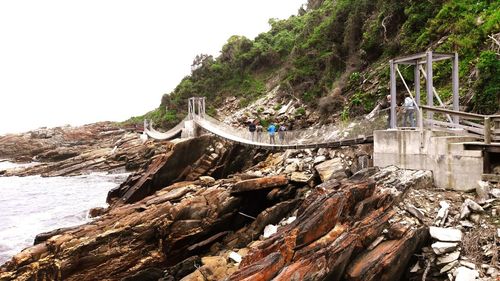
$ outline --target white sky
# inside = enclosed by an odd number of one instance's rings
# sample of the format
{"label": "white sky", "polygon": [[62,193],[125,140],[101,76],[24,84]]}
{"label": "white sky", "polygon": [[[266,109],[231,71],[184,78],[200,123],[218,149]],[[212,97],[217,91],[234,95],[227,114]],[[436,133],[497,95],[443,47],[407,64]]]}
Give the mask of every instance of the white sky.
{"label": "white sky", "polygon": [[190,73],[190,66],[196,54],[205,53],[217,56],[220,49],[231,35],[243,35],[252,39],[260,33],[269,30],[268,18],[286,18],[295,13],[306,0],[185,0],[181,1],[153,0],[1,0],[0,5],[0,133],[24,131],[42,126],[55,126],[67,124],[78,125],[106,120],[121,121],[133,116],[142,114],[157,107],[163,94],[172,91],[183,77]]}

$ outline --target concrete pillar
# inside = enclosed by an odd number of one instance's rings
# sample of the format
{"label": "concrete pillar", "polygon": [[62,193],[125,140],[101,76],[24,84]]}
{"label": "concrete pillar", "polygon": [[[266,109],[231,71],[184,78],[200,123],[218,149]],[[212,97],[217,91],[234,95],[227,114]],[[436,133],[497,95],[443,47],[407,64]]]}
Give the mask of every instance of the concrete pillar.
{"label": "concrete pillar", "polygon": [[390,128],[396,128],[397,124],[396,113],[396,92],[397,94],[396,87],[396,86],[395,65],[393,60],[390,60],[390,92],[391,98],[390,117],[391,115],[390,122]]}

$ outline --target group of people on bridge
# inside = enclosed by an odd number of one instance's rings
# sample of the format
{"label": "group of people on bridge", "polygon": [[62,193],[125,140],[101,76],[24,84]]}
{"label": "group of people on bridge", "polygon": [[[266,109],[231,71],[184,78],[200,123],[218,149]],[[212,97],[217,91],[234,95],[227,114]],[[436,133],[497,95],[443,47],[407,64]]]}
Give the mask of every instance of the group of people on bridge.
{"label": "group of people on bridge", "polygon": [[[286,142],[285,137],[286,137],[287,127],[283,124],[278,126],[272,122],[267,126],[267,131],[269,138],[269,144],[276,144],[275,136],[277,133],[280,144],[284,144]],[[248,129],[250,133],[252,141],[257,142],[262,142],[262,136],[264,128],[257,119],[248,123]]]}

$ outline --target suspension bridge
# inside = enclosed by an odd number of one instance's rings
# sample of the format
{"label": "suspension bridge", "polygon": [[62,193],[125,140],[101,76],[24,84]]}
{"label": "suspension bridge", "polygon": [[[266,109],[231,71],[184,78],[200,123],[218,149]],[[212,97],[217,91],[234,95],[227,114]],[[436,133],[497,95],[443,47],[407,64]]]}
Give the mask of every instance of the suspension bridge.
{"label": "suspension bridge", "polygon": [[387,124],[386,117],[381,118],[379,114],[370,119],[364,118],[358,118],[346,123],[325,125],[312,128],[297,130],[278,131],[272,136],[267,132],[267,128],[263,128],[262,132],[250,132],[247,127],[235,127],[209,116],[205,112],[205,97],[191,97],[188,103],[188,116],[173,128],[166,132],[158,132],[151,126],[145,125],[145,134],[154,139],[161,140],[166,140],[181,137],[191,137],[199,135],[200,130],[211,133],[226,140],[248,146],[265,149],[276,150],[318,148],[331,148],[373,142],[373,130],[384,129]]}
{"label": "suspension bridge", "polygon": [[[500,181],[500,115],[482,115],[460,111],[458,76],[458,53],[441,53],[429,51],[426,52],[389,60],[390,72],[390,107],[386,110],[376,110],[367,116],[339,123],[298,130],[289,130],[285,132],[276,132],[274,138],[270,137],[265,127],[262,132],[251,133],[247,127],[236,127],[207,115],[205,111],[205,98],[195,97],[188,99],[188,116],[168,132],[160,132],[149,126],[145,126],[144,134],[154,139],[165,140],[183,137],[196,137],[204,131],[215,135],[221,138],[247,146],[271,150],[318,148],[332,148],[367,143],[374,143],[373,161],[375,166],[384,166],[393,165],[403,168],[433,170],[435,181],[437,187],[467,190],[476,185],[478,180],[487,180]],[[433,85],[433,62],[451,60],[452,105],[446,106]],[[410,116],[418,125],[414,127],[405,127],[401,117],[408,118],[406,113],[399,114],[398,103],[403,95],[409,96],[413,102],[413,112]],[[414,88],[412,92],[399,69],[399,65],[414,66]],[[421,102],[420,89],[422,80],[425,84],[426,96],[426,106]],[[396,86],[398,76],[406,91],[398,94]]]}

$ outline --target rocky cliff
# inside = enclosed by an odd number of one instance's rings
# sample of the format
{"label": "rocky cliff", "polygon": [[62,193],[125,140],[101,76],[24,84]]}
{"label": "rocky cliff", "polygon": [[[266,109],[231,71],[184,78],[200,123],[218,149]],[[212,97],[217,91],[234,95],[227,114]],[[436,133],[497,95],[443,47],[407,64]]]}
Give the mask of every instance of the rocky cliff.
{"label": "rocky cliff", "polygon": [[[500,209],[498,189],[483,190],[482,199],[433,189],[431,172],[401,170],[391,167],[380,170],[369,167],[370,147],[366,145],[336,149],[294,150],[276,153],[267,153],[231,144],[210,136],[168,144],[166,151],[108,195],[111,206],[91,223],[68,229],[62,229],[39,235],[34,246],[24,250],[0,267],[0,280],[421,280],[423,275],[432,280],[443,280],[449,276],[472,273],[485,277],[497,275],[498,247],[495,237],[494,214]],[[471,235],[479,226],[485,234],[475,240],[482,248],[471,246]]]}
{"label": "rocky cliff", "polygon": [[78,127],[60,127],[39,129],[25,133],[0,136],[0,159],[7,159],[18,162],[28,162],[35,161],[36,166],[30,166],[25,168],[0,171],[0,175],[11,176],[15,175],[20,176],[41,174],[43,176],[59,176],[76,175],[93,171],[107,171],[122,170],[135,171],[152,160],[158,155],[166,151],[169,146],[169,142],[157,142],[149,141],[145,143],[140,139],[134,128],[125,129],[115,124],[108,122],[102,122]]}

